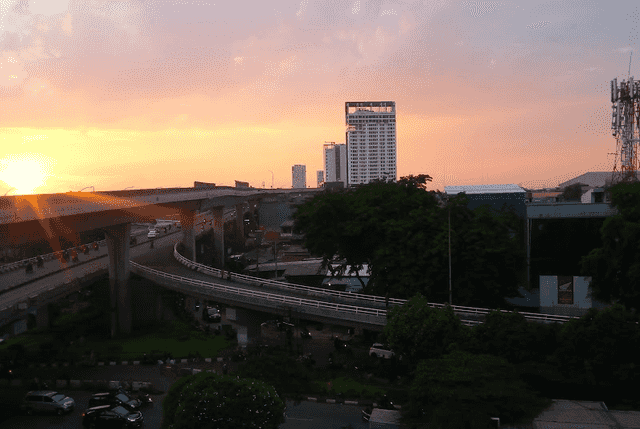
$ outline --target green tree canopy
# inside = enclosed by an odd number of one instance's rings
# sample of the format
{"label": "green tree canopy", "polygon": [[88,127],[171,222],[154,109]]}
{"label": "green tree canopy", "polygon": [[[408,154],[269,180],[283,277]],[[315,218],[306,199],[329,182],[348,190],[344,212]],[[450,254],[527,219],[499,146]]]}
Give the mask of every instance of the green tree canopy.
{"label": "green tree canopy", "polygon": [[511,224],[516,225],[507,212],[499,216],[485,209],[479,209],[477,213],[467,208],[468,200],[463,193],[447,199],[441,194],[425,190],[429,175],[402,177],[398,182],[377,181],[341,192],[324,193],[301,205],[294,216],[296,226],[305,236],[305,245],[312,254],[323,257],[325,265],[332,261],[340,261],[343,269],[348,265],[359,271],[366,263],[370,271],[370,279],[365,292],[383,296],[388,293],[390,297],[408,298],[419,292],[434,302],[448,302],[448,273],[449,215],[451,219],[451,243],[454,304],[480,306],[505,306],[504,298],[518,296],[518,258],[524,256],[515,237],[511,237]]}
{"label": "green tree canopy", "polygon": [[563,199],[568,201],[573,200],[580,200],[582,195],[582,188],[584,185],[580,183],[575,183],[564,188],[562,195]]}
{"label": "green tree canopy", "polygon": [[603,246],[593,250],[586,256],[582,258],[581,266],[584,274],[592,277],[591,290],[593,298],[604,303],[619,302],[627,308],[640,310],[640,245],[640,182],[631,184],[619,184],[610,188],[612,201],[612,205],[616,207],[619,213],[606,219],[601,229]]}
{"label": "green tree canopy", "polygon": [[430,307],[425,297],[418,294],[402,305],[393,307],[389,310],[387,323],[384,328],[384,335],[389,345],[411,368],[415,368],[419,360],[439,357],[446,353],[449,346],[463,339],[465,328],[449,306],[442,309]]}
{"label": "green tree canopy", "polygon": [[543,410],[551,404],[550,399],[537,397],[519,378],[513,365],[498,357],[487,355],[476,355],[457,350],[439,359],[422,360],[418,365],[415,377],[410,388],[410,404],[407,411],[407,416],[429,422],[431,428],[490,428],[490,417],[499,417],[502,424],[517,424],[529,422]]}
{"label": "green tree canopy", "polygon": [[620,304],[602,310],[591,309],[579,319],[573,319],[563,325],[559,333],[558,345],[555,355],[555,360],[567,379],[590,384],[607,385],[621,383],[631,386],[640,375],[640,371],[636,366],[637,357],[640,352],[640,328],[638,324],[639,316],[627,310]]}
{"label": "green tree canopy", "polygon": [[189,429],[193,428],[212,429],[260,428],[275,429],[284,421],[285,404],[273,387],[259,380],[229,376],[224,376],[205,372],[186,377],[173,384],[163,404],[164,423],[162,428],[181,429]]}

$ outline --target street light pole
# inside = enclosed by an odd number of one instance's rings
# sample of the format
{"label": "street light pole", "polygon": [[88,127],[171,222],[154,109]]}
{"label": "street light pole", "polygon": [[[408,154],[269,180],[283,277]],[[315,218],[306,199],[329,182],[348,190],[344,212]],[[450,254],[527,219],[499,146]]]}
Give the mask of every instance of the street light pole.
{"label": "street light pole", "polygon": [[273,171],[269,170],[267,170],[271,172],[272,176],[272,184],[271,189],[273,189],[274,181],[274,175]]}
{"label": "street light pole", "polygon": [[6,195],[13,190],[17,189],[14,187],[10,188],[4,195],[4,196],[8,196]]}
{"label": "street light pole", "polygon": [[448,216],[448,225],[449,241],[448,245],[449,249],[449,305],[452,305],[452,284],[451,263],[451,238],[450,211],[450,207],[449,205]]}

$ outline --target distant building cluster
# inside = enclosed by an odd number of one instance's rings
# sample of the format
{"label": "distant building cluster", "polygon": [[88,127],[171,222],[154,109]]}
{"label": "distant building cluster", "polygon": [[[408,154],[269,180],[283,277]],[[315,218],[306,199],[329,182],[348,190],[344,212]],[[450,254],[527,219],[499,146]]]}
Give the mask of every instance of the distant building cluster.
{"label": "distant building cluster", "polygon": [[[394,101],[385,101],[381,102],[345,102],[345,116],[346,130],[345,143],[325,142],[323,152],[324,171],[317,171],[317,186],[329,188],[343,188],[365,184],[375,180],[397,181],[396,127],[396,106]],[[300,187],[296,177],[295,171],[293,177],[293,188]]]}
{"label": "distant building cluster", "polygon": [[306,166],[297,164],[292,167],[292,188],[306,188]]}

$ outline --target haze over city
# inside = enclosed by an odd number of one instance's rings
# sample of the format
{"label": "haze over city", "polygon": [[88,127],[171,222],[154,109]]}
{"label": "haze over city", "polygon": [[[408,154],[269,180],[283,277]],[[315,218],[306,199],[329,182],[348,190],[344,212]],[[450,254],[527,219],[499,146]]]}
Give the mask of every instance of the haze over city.
{"label": "haze over city", "polygon": [[75,191],[92,186],[97,190],[192,186],[195,180],[231,186],[237,179],[258,187],[273,187],[291,188],[291,165],[306,164],[307,184],[315,187],[315,171],[323,169],[322,146],[325,141],[345,142],[345,101],[395,101],[397,109],[397,176],[425,173],[435,178],[428,188],[442,190],[444,185],[517,183],[527,187],[552,186],[588,171],[612,170],[616,145],[610,131],[610,80],[627,78],[631,53],[630,75],[640,70],[637,55],[638,10],[633,1],[588,1],[300,1],[240,2],[155,0],[141,1],[3,0],[0,7],[0,196],[14,187],[10,195]]}

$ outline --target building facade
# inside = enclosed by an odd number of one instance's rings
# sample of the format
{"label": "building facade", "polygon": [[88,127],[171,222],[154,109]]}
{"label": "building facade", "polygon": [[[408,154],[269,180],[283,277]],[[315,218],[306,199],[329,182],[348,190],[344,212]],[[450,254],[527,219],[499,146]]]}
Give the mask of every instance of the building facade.
{"label": "building facade", "polygon": [[292,188],[306,188],[306,165],[293,165],[292,168]]}
{"label": "building facade", "polygon": [[397,180],[396,165],[396,107],[394,101],[384,102],[345,102],[345,116],[347,128],[346,135],[348,171],[348,185],[352,186],[368,183],[376,179]]}
{"label": "building facade", "polygon": [[499,184],[497,185],[479,185],[457,186],[445,186],[445,193],[448,195],[456,195],[459,193],[464,192],[469,199],[468,208],[473,210],[482,205],[487,205],[496,210],[500,210],[504,204],[513,207],[520,218],[524,219],[526,215],[526,209],[525,200],[527,192],[519,186],[514,184]]}
{"label": "building facade", "polygon": [[324,171],[320,170],[318,170],[317,173],[317,186],[318,188],[322,187],[324,180]]}
{"label": "building facade", "polygon": [[347,151],[346,153],[347,146],[344,144],[336,144],[333,142],[325,142],[323,149],[324,167],[325,165],[325,182],[343,182],[345,187],[347,187]]}

